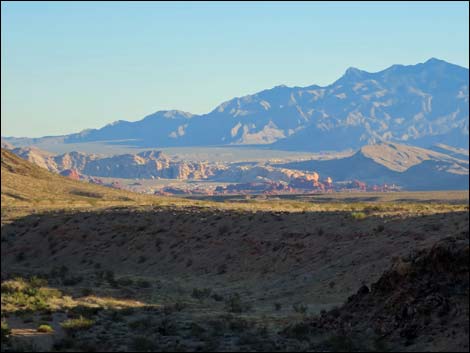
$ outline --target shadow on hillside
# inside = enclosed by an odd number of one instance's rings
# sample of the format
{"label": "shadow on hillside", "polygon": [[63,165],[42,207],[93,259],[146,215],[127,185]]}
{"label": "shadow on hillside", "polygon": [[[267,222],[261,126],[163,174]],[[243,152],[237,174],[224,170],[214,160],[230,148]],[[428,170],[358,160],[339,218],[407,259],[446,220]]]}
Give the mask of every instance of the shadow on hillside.
{"label": "shadow on hillside", "polygon": [[[2,226],[2,280],[16,276],[38,275],[47,278],[52,288],[59,288],[74,297],[80,297],[85,290],[103,298],[118,298],[146,303],[159,303],[158,295],[165,290],[167,306],[157,307],[148,304],[134,308],[88,307],[80,305],[72,309],[40,312],[42,316],[65,315],[70,318],[90,318],[94,322],[91,328],[73,330],[54,342],[54,349],[115,350],[122,348],[144,351],[161,350],[213,350],[243,347],[248,350],[297,350],[302,348],[302,341],[280,341],[275,331],[260,327],[240,316],[244,309],[242,304],[232,297],[234,279],[238,278],[238,290],[251,295],[250,300],[257,305],[267,302],[274,314],[276,302],[284,300],[289,311],[281,311],[282,315],[292,315],[292,305],[300,295],[334,296],[333,290],[339,287],[341,302],[365,283],[375,280],[389,267],[392,257],[407,255],[416,248],[430,247],[438,240],[451,235],[468,240],[468,210],[426,215],[408,214],[385,216],[380,210],[361,212],[330,211],[326,212],[253,212],[191,208],[140,209],[120,208],[91,211],[41,213],[22,217]],[[204,298],[199,306],[191,299],[192,286],[207,275],[223,292],[223,296]],[[167,282],[162,286],[159,279],[184,276],[186,287],[179,287]],[[314,285],[323,281],[328,283],[327,288],[319,287],[311,294],[305,292],[305,283]],[[270,284],[274,299],[266,301],[266,287],[256,287],[253,283]],[[248,276],[254,276],[255,282],[243,282]],[[25,310],[23,316],[39,313]],[[232,307],[226,308],[227,298]],[[326,272],[336,267],[331,275]]]}
{"label": "shadow on hillside", "polygon": [[[257,351],[284,351],[299,348],[299,343],[291,341],[279,342],[279,336],[275,331],[269,330],[261,323],[228,313],[209,316],[196,316],[184,308],[147,306],[135,308],[94,308],[80,305],[71,309],[59,310],[45,310],[34,313],[43,317],[49,317],[50,321],[42,319],[42,323],[51,326],[54,331],[46,334],[50,336],[48,342],[43,341],[44,333],[35,332],[35,326],[31,324],[29,329],[19,329],[12,326],[12,334],[6,339],[2,339],[2,351],[84,351],[88,352],[111,351],[121,351],[124,346],[126,351],[209,351],[230,350],[236,347],[245,347],[244,350]],[[23,320],[31,316],[21,314]],[[13,315],[8,316],[5,322],[9,322]]]}
{"label": "shadow on hillside", "polygon": [[[85,273],[111,270],[117,273],[142,272],[153,265],[164,264],[162,271],[188,271],[206,266],[205,273],[224,274],[228,272],[244,270],[231,263],[240,265],[269,258],[275,263],[281,258],[286,267],[300,263],[307,263],[320,255],[325,257],[340,245],[361,247],[355,244],[357,239],[364,239],[366,244],[376,240],[391,241],[407,241],[409,251],[417,244],[425,245],[444,236],[468,232],[468,210],[425,215],[407,214],[406,210],[399,209],[398,216],[387,216],[381,213],[381,205],[363,207],[365,212],[326,211],[312,212],[250,211],[218,210],[193,207],[185,208],[148,208],[144,209],[116,208],[92,211],[63,211],[28,215],[3,225],[1,230],[2,252],[2,276],[12,271],[50,271],[54,267],[63,265],[74,271],[80,270]],[[436,205],[436,211],[443,207]],[[321,247],[323,252],[315,253]],[[298,256],[299,252],[306,256]]]}
{"label": "shadow on hillside", "polygon": [[[413,203],[425,204],[428,203],[442,204],[465,205],[469,204],[468,198],[453,198],[449,195],[442,195],[441,198],[436,197],[432,191],[428,193],[424,192],[421,198],[409,197],[413,194],[408,194],[408,197],[399,197],[404,193],[379,193],[365,192],[363,193],[357,192],[352,196],[347,196],[343,193],[309,194],[266,195],[248,195],[244,196],[236,195],[226,195],[204,196],[193,195],[185,197],[189,199],[222,202],[247,202],[247,200],[267,200],[302,201],[322,204],[329,203],[351,203],[374,202]],[[468,194],[464,189],[463,195]]]}

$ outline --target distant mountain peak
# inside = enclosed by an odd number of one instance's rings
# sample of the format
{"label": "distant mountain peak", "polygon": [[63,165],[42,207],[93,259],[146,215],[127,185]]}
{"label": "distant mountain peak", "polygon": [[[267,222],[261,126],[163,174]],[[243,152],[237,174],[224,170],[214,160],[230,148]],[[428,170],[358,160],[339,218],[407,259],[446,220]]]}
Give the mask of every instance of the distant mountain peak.
{"label": "distant mountain peak", "polygon": [[153,119],[157,118],[174,119],[189,119],[194,116],[194,115],[188,112],[183,111],[179,110],[161,110],[163,111],[158,111],[147,116],[143,119]]}
{"label": "distant mountain peak", "polygon": [[442,63],[449,64],[449,63],[443,60],[433,57],[432,57],[426,61],[425,64],[431,64]]}
{"label": "distant mountain peak", "polygon": [[350,67],[345,71],[345,75],[357,75],[362,73],[365,72],[355,67]]}
{"label": "distant mountain peak", "polygon": [[345,72],[341,78],[335,82],[352,81],[360,80],[364,78],[365,75],[369,74],[367,71],[361,70],[355,67],[349,67]]}

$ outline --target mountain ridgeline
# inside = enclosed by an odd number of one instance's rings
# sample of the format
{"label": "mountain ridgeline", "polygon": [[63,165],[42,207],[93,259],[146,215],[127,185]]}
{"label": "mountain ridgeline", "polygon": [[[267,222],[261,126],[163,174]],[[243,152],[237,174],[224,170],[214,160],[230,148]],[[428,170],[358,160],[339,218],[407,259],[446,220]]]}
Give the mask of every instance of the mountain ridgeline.
{"label": "mountain ridgeline", "polygon": [[99,129],[92,129],[61,137],[65,143],[100,141],[119,141],[126,140],[126,144],[144,147],[247,145],[266,145],[278,149],[311,151],[356,149],[364,145],[387,141],[426,147],[439,143],[469,149],[469,69],[432,58],[424,63],[409,66],[394,65],[380,72],[371,73],[350,67],[341,78],[327,86],[290,87],[279,86],[250,95],[232,99],[221,104],[208,114],[196,115],[179,111],[159,111],[135,122],[117,121]]}

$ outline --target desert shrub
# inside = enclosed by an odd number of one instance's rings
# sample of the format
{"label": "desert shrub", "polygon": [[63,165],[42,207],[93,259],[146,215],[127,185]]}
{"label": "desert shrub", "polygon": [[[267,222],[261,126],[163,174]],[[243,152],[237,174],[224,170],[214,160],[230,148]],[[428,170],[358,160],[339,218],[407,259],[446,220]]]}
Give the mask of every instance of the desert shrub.
{"label": "desert shrub", "polygon": [[220,274],[225,274],[227,271],[227,266],[224,262],[224,264],[219,265],[217,269],[217,274],[222,275]]}
{"label": "desert shrub", "polygon": [[6,281],[1,284],[1,288],[2,298],[4,294],[9,294],[17,292],[21,292],[25,290],[28,285],[26,281],[24,279],[20,278],[16,278],[16,279]]}
{"label": "desert shrub", "polygon": [[66,286],[73,286],[78,284],[82,282],[83,281],[83,277],[81,276],[69,276],[71,277],[67,277],[62,280],[62,284]]}
{"label": "desert shrub", "polygon": [[52,268],[50,275],[51,278],[65,278],[65,277],[69,271],[68,267],[64,265],[61,266]]}
{"label": "desert shrub", "polygon": [[248,332],[244,332],[246,333],[241,334],[239,338],[238,343],[240,345],[255,345],[259,343],[259,338],[255,334]]}
{"label": "desert shrub", "polygon": [[169,315],[176,312],[179,312],[187,308],[187,304],[183,302],[179,301],[178,301],[173,304],[170,304],[164,305],[163,309],[163,313],[166,315]]}
{"label": "desert shrub", "polygon": [[324,341],[322,345],[327,349],[330,351],[337,352],[345,352],[360,351],[351,338],[347,336],[341,335],[334,335],[329,338],[325,341]]}
{"label": "desert shrub", "polygon": [[53,350],[57,352],[64,352],[64,351],[72,349],[74,347],[75,341],[72,337],[64,337],[64,338],[57,341],[53,344]]}
{"label": "desert shrub", "polygon": [[1,322],[1,341],[4,342],[8,339],[8,337],[11,332],[11,331],[7,322],[3,320]]}
{"label": "desert shrub", "polygon": [[158,347],[154,341],[150,339],[145,336],[140,335],[132,338],[131,346],[133,351],[142,352],[149,352],[156,351]]}
{"label": "desert shrub", "polygon": [[208,337],[204,340],[204,344],[202,347],[201,351],[206,352],[217,352],[220,344],[219,339],[215,337]]}
{"label": "desert shrub", "polygon": [[48,283],[47,284],[47,280],[36,276],[34,276],[29,279],[29,285],[34,288],[46,287]]}
{"label": "desert shrub", "polygon": [[236,293],[232,295],[225,301],[226,310],[233,313],[241,313],[245,311],[247,311],[251,309],[250,305],[247,303],[242,303],[241,296],[237,293]]}
{"label": "desert shrub", "polygon": [[154,325],[155,323],[152,316],[146,316],[142,318],[141,318],[131,321],[128,323],[128,327],[133,330],[145,330]]}
{"label": "desert shrub", "polygon": [[341,313],[338,307],[336,307],[332,308],[329,312],[329,315],[335,318],[338,318],[341,314]]}
{"label": "desert shrub", "polygon": [[49,325],[47,324],[42,324],[38,326],[37,331],[43,333],[50,333],[54,332],[53,328]]}
{"label": "desert shrub", "polygon": [[[33,317],[28,315],[26,313],[22,315],[21,315],[23,323],[30,323],[34,322],[34,321]],[[46,321],[45,319],[44,321]],[[42,318],[41,319],[42,321]]]}
{"label": "desert shrub", "polygon": [[375,231],[380,233],[380,232],[384,231],[385,227],[383,224],[378,225],[375,229]]}
{"label": "desert shrub", "polygon": [[104,277],[107,282],[113,287],[116,287],[118,284],[116,280],[115,279],[115,275],[113,271],[112,270],[108,270],[104,273]]}
{"label": "desert shrub", "polygon": [[85,297],[88,296],[89,296],[93,294],[93,290],[90,288],[86,287],[81,289],[81,296]]}
{"label": "desert shrub", "polygon": [[282,304],[280,303],[274,303],[274,307],[276,311],[280,311],[282,307]]}
{"label": "desert shrub", "polygon": [[169,336],[176,335],[177,333],[177,328],[175,324],[167,318],[166,318],[164,319],[163,319],[159,326],[157,330],[162,336]]}
{"label": "desert shrub", "polygon": [[296,313],[305,314],[307,311],[307,306],[306,306],[303,304],[299,303],[295,303],[294,305],[293,303],[293,309]]}
{"label": "desert shrub", "polygon": [[147,258],[145,256],[141,255],[141,257],[140,255],[137,262],[140,264],[143,263],[147,261]]}
{"label": "desert shrub", "polygon": [[88,306],[79,305],[70,309],[69,312],[70,316],[79,318],[81,317],[90,318],[98,314],[104,308],[95,306],[94,307]]}
{"label": "desert shrub", "polygon": [[128,287],[134,285],[134,280],[131,278],[119,278],[117,281],[118,285],[124,287]]}
{"label": "desert shrub", "polygon": [[82,316],[78,317],[80,318],[72,319],[68,319],[61,323],[61,327],[66,331],[70,333],[77,331],[86,330],[90,328],[94,325],[95,321],[90,319],[85,318]]}
{"label": "desert shrub", "polygon": [[53,318],[52,313],[46,313],[40,316],[40,320],[43,322],[49,322],[53,321]]}
{"label": "desert shrub", "polygon": [[229,321],[229,325],[228,325],[231,330],[235,332],[242,332],[248,330],[252,325],[247,320],[240,318],[231,316],[228,320]]}
{"label": "desert shrub", "polygon": [[125,316],[129,316],[135,313],[136,309],[131,307],[127,307],[122,309],[118,312],[122,315]]}
{"label": "desert shrub", "polygon": [[135,284],[138,288],[150,288],[152,285],[150,281],[146,280],[144,280],[140,279],[136,281]]}
{"label": "desert shrub", "polygon": [[216,293],[215,293],[213,294],[212,294],[211,298],[216,301],[219,302],[224,300],[224,297],[223,296]]}
{"label": "desert shrub", "polygon": [[16,262],[21,262],[25,260],[26,256],[24,252],[20,252],[16,255],[15,260],[16,258]]}
{"label": "desert shrub", "polygon": [[304,340],[308,339],[312,332],[312,329],[308,322],[301,322],[292,325],[285,330],[284,333],[287,337],[294,338],[300,340]]}
{"label": "desert shrub", "polygon": [[21,278],[17,278],[3,282],[1,287],[2,297],[2,311],[8,307],[15,311],[20,311],[24,312],[29,311],[42,311],[49,308],[51,300],[62,296],[61,292],[55,289],[44,287],[37,287],[48,282],[34,278],[32,282]]}
{"label": "desert shrub", "polygon": [[223,235],[229,232],[230,230],[230,229],[229,225],[225,224],[219,226],[218,231],[219,235]]}
{"label": "desert shrub", "polygon": [[29,341],[12,340],[9,345],[8,350],[4,350],[6,351],[17,352],[38,352],[40,351],[38,347],[33,342]]}
{"label": "desert shrub", "polygon": [[227,329],[228,322],[227,318],[226,318],[222,316],[220,319],[216,319],[210,320],[207,323],[211,329],[211,335],[214,336],[223,336]]}
{"label": "desert shrub", "polygon": [[201,300],[210,296],[212,291],[210,288],[202,288],[204,289],[193,288],[191,295],[193,298]]}
{"label": "desert shrub", "polygon": [[190,327],[191,333],[192,336],[197,337],[201,337],[206,331],[204,328],[196,323],[192,322]]}
{"label": "desert shrub", "polygon": [[362,212],[353,212],[352,211],[351,216],[354,220],[362,220],[366,218],[367,217],[366,213]]}
{"label": "desert shrub", "polygon": [[86,197],[91,198],[96,198],[100,199],[104,197],[102,194],[94,192],[78,190],[73,190],[69,192],[74,195]]}

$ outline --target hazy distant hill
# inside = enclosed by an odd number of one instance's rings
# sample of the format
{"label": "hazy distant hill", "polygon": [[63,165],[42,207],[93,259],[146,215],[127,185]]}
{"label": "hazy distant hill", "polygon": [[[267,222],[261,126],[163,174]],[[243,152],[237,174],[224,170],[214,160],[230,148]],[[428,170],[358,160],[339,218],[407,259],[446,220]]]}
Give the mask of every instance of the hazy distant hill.
{"label": "hazy distant hill", "polygon": [[314,160],[282,164],[281,167],[309,171],[315,171],[322,175],[327,175],[336,180],[352,180],[357,179],[368,183],[387,184],[395,183],[407,189],[416,190],[461,189],[469,189],[469,163],[468,158],[457,158],[451,155],[417,147],[388,143],[363,146],[359,151],[350,157],[325,161]]}
{"label": "hazy distant hill", "polygon": [[[427,147],[437,143],[442,143],[457,147],[469,148],[469,95],[468,90],[469,70],[434,58],[416,65],[394,65],[380,72],[371,73],[350,67],[341,78],[327,86],[291,87],[279,86],[250,95],[232,99],[221,104],[208,114],[196,115],[179,111],[159,111],[135,122],[117,121],[99,129],[92,129],[56,138],[66,143],[113,140],[117,143],[121,140],[140,147],[202,146],[237,144],[271,145],[275,148],[293,150],[340,150],[385,141],[404,143]],[[41,140],[31,138],[26,144],[32,144]],[[11,143],[16,139],[6,139]]]}

